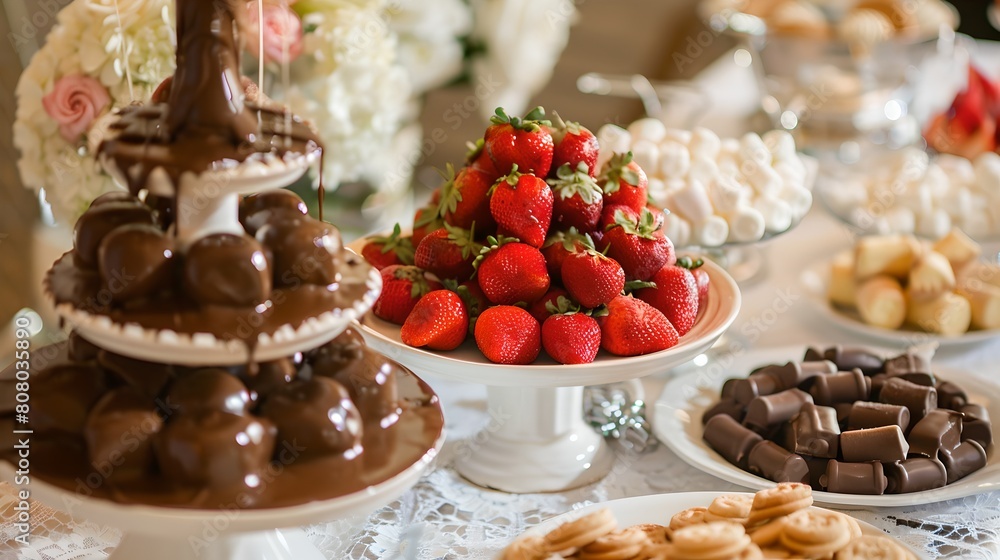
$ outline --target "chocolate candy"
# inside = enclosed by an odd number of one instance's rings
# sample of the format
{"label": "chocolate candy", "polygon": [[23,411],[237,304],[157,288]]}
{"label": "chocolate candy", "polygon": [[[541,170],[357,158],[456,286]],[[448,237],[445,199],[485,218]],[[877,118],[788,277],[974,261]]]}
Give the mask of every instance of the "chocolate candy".
{"label": "chocolate candy", "polygon": [[67,354],[70,359],[77,362],[85,362],[95,360],[102,349],[85,339],[74,330],[69,335],[68,339]]}
{"label": "chocolate candy", "polygon": [[830,460],[827,465],[826,473],[820,477],[820,483],[829,492],[853,494],[882,495],[886,490],[888,483],[881,463],[877,461],[855,463]]}
{"label": "chocolate candy", "polygon": [[154,449],[163,475],[167,480],[187,485],[199,485],[214,489],[245,486],[251,488],[257,485],[274,452],[276,429],[267,419],[236,415],[216,410],[182,414],[172,417],[154,438]]}
{"label": "chocolate candy", "polygon": [[731,463],[736,465],[745,470],[748,466],[748,457],[750,452],[763,438],[758,434],[743,426],[727,415],[716,415],[707,422],[704,428],[703,437],[709,445]]}
{"label": "chocolate candy", "polygon": [[251,402],[250,393],[241,381],[224,369],[218,368],[204,368],[181,376],[171,385],[166,397],[166,402],[171,412],[190,413],[206,411],[219,411],[237,415],[244,415]]}
{"label": "chocolate candy", "polygon": [[154,460],[152,437],[159,432],[163,423],[152,400],[130,387],[122,387],[105,394],[92,409],[88,415],[83,435],[87,443],[88,458],[101,472],[108,473],[113,477],[120,477],[125,475],[140,476],[152,467]]}
{"label": "chocolate candy", "polygon": [[910,447],[901,429],[897,424],[884,426],[866,429],[844,431],[840,436],[840,448],[844,460],[850,462],[861,462],[874,461],[889,462],[905,460]]}
{"label": "chocolate candy", "polygon": [[249,390],[263,398],[272,393],[283,388],[297,377],[297,369],[292,359],[285,358],[253,365],[257,367],[241,368],[240,376]]}
{"label": "chocolate candy", "polygon": [[987,462],[987,453],[981,445],[974,440],[966,440],[949,453],[942,453],[940,458],[945,467],[947,474],[947,483],[950,484],[981,468],[985,467]]}
{"label": "chocolate candy", "polygon": [[848,430],[854,430],[894,425],[899,426],[901,430],[906,430],[910,423],[910,412],[905,406],[874,402],[860,401],[853,404],[847,422]]}
{"label": "chocolate candy", "polygon": [[143,361],[102,350],[98,353],[97,361],[100,366],[122,381],[134,388],[140,393],[152,399],[158,396],[173,378],[175,374],[175,369],[172,365]]}
{"label": "chocolate candy", "polygon": [[972,403],[961,407],[960,412],[963,412],[963,427],[961,437],[962,441],[969,440],[973,440],[980,444],[984,449],[988,449],[993,442],[991,424],[988,412],[982,405]]}
{"label": "chocolate candy", "polygon": [[272,285],[272,276],[261,245],[251,237],[228,234],[213,234],[198,240],[189,247],[185,255],[182,278],[184,291],[198,303],[226,306],[254,306],[264,301],[270,296]]}
{"label": "chocolate candy", "polygon": [[751,450],[748,459],[748,468],[750,472],[776,482],[794,482],[809,483],[809,467],[801,456],[790,452],[773,442],[764,440],[758,443]]}
{"label": "chocolate candy", "polygon": [[108,388],[105,374],[95,366],[70,363],[53,365],[34,375],[31,384],[31,400],[30,423],[32,429],[39,434],[58,432],[77,435],[81,434],[90,409],[104,394]]}
{"label": "chocolate candy", "polygon": [[938,395],[938,406],[940,407],[958,411],[968,403],[968,397],[965,391],[961,387],[954,383],[949,381],[940,381],[935,385]]}
{"label": "chocolate candy", "polygon": [[871,382],[870,397],[869,397],[871,401],[878,401],[882,387],[889,378],[887,374],[882,373],[873,375],[869,378]]}
{"label": "chocolate candy", "polygon": [[741,404],[731,397],[721,399],[711,407],[704,412],[702,416],[702,424],[706,423],[714,416],[721,414],[728,415],[738,422],[742,422],[745,415],[745,406]]}
{"label": "chocolate candy", "polygon": [[887,375],[887,378],[900,378],[915,384],[930,387],[936,387],[936,378],[933,374],[917,372],[909,372],[895,375]]}
{"label": "chocolate candy", "polygon": [[759,396],[767,396],[784,390],[787,388],[777,376],[767,372],[757,372],[743,379],[737,379],[731,385],[733,397],[739,403],[746,405]]}
{"label": "chocolate candy", "polygon": [[798,389],[789,389],[772,395],[756,397],[748,404],[744,424],[756,430],[765,430],[769,427],[790,420],[801,408],[803,404],[813,402],[812,396]]}
{"label": "chocolate candy", "polygon": [[809,347],[806,351],[803,358],[803,362],[808,362],[821,361],[825,360],[823,350],[813,347]]}
{"label": "chocolate candy", "polygon": [[892,377],[913,373],[932,374],[930,362],[926,356],[915,352],[907,352],[893,358],[886,360],[884,369],[886,374]]}
{"label": "chocolate candy", "polygon": [[817,406],[811,403],[806,403],[801,408],[799,412],[791,421],[794,445],[793,452],[815,457],[832,458],[837,458],[840,434],[840,429],[836,410],[832,408],[823,406]]}
{"label": "chocolate candy", "polygon": [[844,348],[838,345],[829,348],[823,352],[824,359],[831,361],[836,364],[839,371],[850,371],[856,369],[860,369],[865,375],[872,375],[884,371],[884,360],[876,354],[862,349],[854,348]]}
{"label": "chocolate candy", "polygon": [[110,203],[126,203],[136,205],[141,205],[142,203],[139,198],[124,190],[115,190],[100,195],[94,199],[88,207],[88,211],[99,206]]}
{"label": "chocolate candy", "polygon": [[944,466],[938,459],[932,458],[917,457],[898,462],[886,464],[885,471],[888,481],[887,492],[893,494],[923,491],[941,487],[947,484],[948,477]]}
{"label": "chocolate candy", "polygon": [[918,385],[896,377],[887,379],[882,387],[878,397],[880,402],[905,406],[910,412],[910,429],[930,411],[937,407],[937,394],[935,388]]}
{"label": "chocolate candy", "polygon": [[344,387],[332,379],[314,376],[311,380],[296,380],[271,394],[261,406],[260,414],[273,422],[278,430],[278,441],[303,447],[303,457],[308,457],[349,452],[355,454],[359,453],[362,428],[361,416]]}
{"label": "chocolate candy", "polygon": [[929,412],[918,422],[913,426],[909,434],[910,454],[934,458],[940,453],[949,453],[961,443],[962,421],[962,414],[948,409],[936,409]]}
{"label": "chocolate candy", "polygon": [[151,209],[141,204],[133,202],[121,202],[107,201],[90,208],[80,217],[75,226],[74,237],[75,262],[79,267],[92,268],[98,266],[98,252],[100,244],[108,233],[122,225],[129,224],[141,224],[154,225],[155,221]]}
{"label": "chocolate candy", "polygon": [[845,403],[868,399],[870,392],[870,381],[858,368],[852,371],[820,376],[816,377],[809,392],[817,404],[829,406],[838,403]]}
{"label": "chocolate candy", "polygon": [[725,399],[726,398],[734,398],[734,392],[736,383],[744,378],[729,378],[724,381],[721,391],[721,397]]}
{"label": "chocolate candy", "polygon": [[276,286],[290,286],[302,284],[329,285],[337,282],[337,266],[334,254],[341,250],[340,235],[336,228],[324,222],[293,212],[285,212],[275,216],[256,232],[255,237],[272,255],[274,282]]}
{"label": "chocolate candy", "polygon": [[135,299],[149,297],[169,287],[174,278],[173,268],[175,263],[173,241],[154,225],[144,224],[127,224],[119,227],[108,233],[100,244],[98,254],[98,266],[104,287],[110,295],[112,301],[120,303]]}
{"label": "chocolate candy", "polygon": [[247,232],[252,235],[276,215],[286,212],[291,212],[301,215],[308,215],[308,208],[304,201],[295,193],[286,189],[278,189],[254,194],[244,198],[241,202],[239,212],[240,220]]}
{"label": "chocolate candy", "polygon": [[371,351],[366,351],[366,367],[360,369],[342,370],[335,375],[334,379],[346,387],[365,422],[374,422],[385,428],[392,424],[398,416],[400,405],[396,380],[403,375],[402,367],[397,363]]}

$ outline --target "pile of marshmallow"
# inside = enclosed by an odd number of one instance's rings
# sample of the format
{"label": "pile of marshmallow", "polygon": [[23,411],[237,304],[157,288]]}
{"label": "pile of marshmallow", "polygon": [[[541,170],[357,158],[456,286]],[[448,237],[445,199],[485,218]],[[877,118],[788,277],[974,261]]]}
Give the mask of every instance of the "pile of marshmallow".
{"label": "pile of marshmallow", "polygon": [[940,239],[956,226],[973,238],[984,238],[1000,234],[1000,155],[992,152],[983,153],[972,160],[948,154],[941,154],[933,158],[921,149],[909,148],[871,165],[864,165],[864,173],[822,181],[821,195],[829,208],[844,220],[866,231],[883,234],[892,233],[915,234],[925,238]]}
{"label": "pile of marshmallow", "polygon": [[658,119],[644,118],[633,122],[627,130],[611,124],[602,127],[597,135],[601,147],[598,168],[615,153],[632,152],[634,159],[648,175],[648,195],[654,204],[668,210],[663,227],[665,233],[677,247],[715,247],[732,243],[749,243],[786,231],[799,222],[812,205],[811,187],[816,171],[816,160],[797,153],[794,139],[786,131],[774,130],[761,135],[749,133],[738,139],[720,139],[713,131],[703,128],[688,130],[669,129]]}

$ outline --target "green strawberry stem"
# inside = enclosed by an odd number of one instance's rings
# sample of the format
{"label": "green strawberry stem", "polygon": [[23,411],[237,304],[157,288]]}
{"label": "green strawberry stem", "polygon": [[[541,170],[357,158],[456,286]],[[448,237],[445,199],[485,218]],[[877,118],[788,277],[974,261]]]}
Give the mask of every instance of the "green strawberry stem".
{"label": "green strawberry stem", "polygon": [[616,153],[612,156],[607,165],[607,170],[602,174],[600,182],[603,183],[604,193],[609,194],[616,192],[620,189],[620,181],[636,187],[639,183],[639,177],[635,170],[628,167],[633,159],[633,153],[630,151],[624,154],[620,153]]}
{"label": "green strawberry stem", "polygon": [[685,269],[693,270],[700,267],[704,264],[704,260],[700,258],[693,259],[688,256],[682,256],[677,258],[675,265]]}
{"label": "green strawberry stem", "polygon": [[548,179],[547,183],[552,187],[553,191],[558,193],[561,199],[567,199],[578,194],[582,200],[588,204],[592,204],[602,197],[602,191],[595,180],[589,174],[587,164],[579,161],[576,171],[572,169],[568,163],[561,165],[556,172],[557,178]]}
{"label": "green strawberry stem", "polygon": [[486,242],[480,250],[479,254],[473,262],[473,268],[477,271],[480,264],[488,254],[498,249],[502,246],[509,243],[520,243],[520,239],[513,237],[508,237],[499,234],[495,236],[489,236],[486,238]]}
{"label": "green strawberry stem", "polygon": [[545,115],[544,108],[538,106],[530,111],[522,118],[508,116],[502,107],[496,108],[495,114],[489,121],[494,124],[510,124],[514,129],[535,132],[540,130],[542,126],[550,126],[551,122],[544,119]]}

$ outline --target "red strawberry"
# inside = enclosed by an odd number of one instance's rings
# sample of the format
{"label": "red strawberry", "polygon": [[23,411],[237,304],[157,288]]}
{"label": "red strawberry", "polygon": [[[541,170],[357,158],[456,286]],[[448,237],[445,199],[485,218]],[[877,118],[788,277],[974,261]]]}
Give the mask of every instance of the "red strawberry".
{"label": "red strawberry", "polygon": [[454,280],[449,279],[442,282],[446,288],[458,294],[465,304],[470,320],[478,316],[484,310],[492,305],[479,286],[478,282],[474,279],[459,283]]}
{"label": "red strawberry", "polygon": [[536,107],[522,119],[507,116],[502,108],[497,108],[495,116],[491,118],[492,125],[487,128],[484,135],[485,149],[499,174],[504,175],[510,173],[515,165],[524,172],[544,178],[549,172],[553,157],[554,145],[552,137],[547,128],[550,123],[544,119],[544,109]]}
{"label": "red strawberry", "polygon": [[701,259],[693,262],[687,257],[681,257],[675,265],[665,266],[655,273],[650,280],[655,286],[636,290],[633,295],[648,303],[664,314],[677,331],[678,335],[683,336],[694,326],[698,311],[698,285],[690,269],[702,265]]}
{"label": "red strawberry", "polygon": [[433,204],[417,209],[414,218],[414,226],[411,238],[411,242],[414,247],[418,246],[421,240],[429,233],[443,227],[444,223],[439,214],[437,204]]}
{"label": "red strawberry", "polygon": [[644,281],[650,278],[654,273],[665,265],[673,265],[676,261],[673,245],[660,229],[654,229],[655,216],[644,207],[637,222],[630,219],[622,212],[616,213],[616,224],[609,226],[605,233],[604,240],[607,246],[607,255],[618,262],[624,269],[626,280],[637,280]]}
{"label": "red strawberry", "polygon": [[558,287],[551,287],[543,296],[532,304],[528,309],[529,313],[541,324],[551,315],[556,312],[560,312],[559,309],[562,308],[564,312],[569,310],[573,304],[569,299],[569,294],[565,289]]}
{"label": "red strawberry", "polygon": [[618,296],[607,305],[607,315],[598,319],[602,334],[601,347],[613,354],[621,356],[635,356],[659,351],[675,346],[679,338],[675,329],[661,312],[640,299],[628,296]]}
{"label": "red strawberry", "polygon": [[706,270],[702,267],[698,267],[691,271],[698,287],[698,308],[699,314],[704,308],[708,301],[710,285],[710,278]]}
{"label": "red strawberry", "polygon": [[593,178],[597,170],[596,165],[600,146],[596,137],[590,130],[576,122],[565,122],[554,111],[554,124],[551,130],[554,143],[554,153],[551,168],[556,169],[568,164],[571,169],[578,169],[578,164],[582,163],[586,165],[585,171]]}
{"label": "red strawberry", "polygon": [[428,293],[418,301],[402,326],[400,333],[401,340],[409,346],[420,347],[426,346],[431,349],[445,351],[458,347],[465,339],[468,332],[469,318],[465,305],[457,293],[447,290],[436,290]]}
{"label": "red strawberry", "polygon": [[665,215],[664,211],[651,203],[646,204],[646,209],[650,211],[653,215],[654,219],[653,224],[654,229],[659,229],[663,226],[665,219]]}
{"label": "red strawberry", "polygon": [[987,116],[987,94],[981,82],[976,77],[974,71],[970,69],[966,90],[957,94],[951,106],[953,123],[965,133],[970,134],[978,130]]}
{"label": "red strawberry", "polygon": [[605,164],[598,182],[604,193],[604,205],[623,204],[632,208],[639,213],[647,205],[647,187],[648,183],[646,175],[639,165],[633,161],[631,152],[624,154],[616,154]]}
{"label": "red strawberry", "polygon": [[523,308],[507,305],[500,305],[485,310],[476,321],[474,336],[479,349],[489,360],[496,363],[521,365],[533,362],[537,357],[541,348],[541,329],[539,323]]}
{"label": "red strawberry", "polygon": [[561,270],[562,264],[566,257],[575,252],[594,248],[594,243],[587,234],[580,234],[576,229],[571,227],[568,231],[559,231],[552,234],[546,239],[541,251],[546,260],[547,268],[551,281],[558,284],[562,282]]}
{"label": "red strawberry", "polygon": [[597,229],[603,232],[618,223],[618,216],[620,213],[631,222],[638,222],[640,218],[640,213],[629,206],[620,204],[604,205],[598,224]]}
{"label": "red strawberry", "polygon": [[481,235],[493,233],[496,225],[490,211],[489,194],[495,180],[494,177],[475,167],[464,167],[455,177],[453,169],[449,163],[448,170],[451,186],[444,191],[447,196],[443,196],[440,205],[445,223],[465,229],[470,229],[475,223]]}
{"label": "red strawberry", "polygon": [[546,180],[553,192],[554,198],[552,224],[560,228],[574,227],[581,231],[589,231],[595,228],[600,218],[604,203],[601,189],[586,170],[586,164],[581,162],[578,168],[572,168],[566,163],[556,171],[557,178]]}
{"label": "red strawberry", "polygon": [[495,181],[500,175],[485,149],[485,144],[484,139],[480,138],[475,142],[467,142],[468,150],[466,156],[466,160],[467,166],[475,168],[485,173]]}
{"label": "red strawberry", "polygon": [[476,260],[477,276],[479,285],[486,296],[492,303],[503,305],[512,305],[519,302],[532,303],[544,295],[550,286],[550,279],[547,272],[544,258],[538,249],[514,239],[501,237],[497,238],[489,237],[487,245]]}
{"label": "red strawberry", "polygon": [[580,364],[593,362],[601,346],[601,330],[597,321],[593,317],[580,313],[556,314],[549,316],[542,325],[541,334],[542,344],[547,354],[559,363],[566,364]]}
{"label": "red strawberry", "polygon": [[416,249],[414,260],[415,265],[427,271],[432,273],[440,279],[454,279],[461,281],[469,279],[474,272],[473,263],[483,246],[474,241],[474,231],[463,229],[445,224],[443,227],[428,234],[420,242]]}
{"label": "red strawberry", "polygon": [[402,237],[400,224],[396,223],[390,236],[371,237],[362,248],[362,257],[371,265],[380,270],[388,266],[401,264],[412,265],[414,257],[414,248],[409,236]]}
{"label": "red strawberry", "polygon": [[421,269],[415,266],[399,265],[393,265],[380,270],[383,286],[381,293],[373,306],[373,313],[380,318],[398,324],[403,324],[419,299],[431,291],[442,289],[441,284],[427,279]]}
{"label": "red strawberry", "polygon": [[516,164],[510,173],[496,182],[491,193],[490,210],[498,226],[498,234],[516,237],[523,242],[536,247],[542,247],[552,218],[553,193],[545,181],[531,174],[520,173]]}
{"label": "red strawberry", "polygon": [[606,304],[621,293],[625,283],[625,274],[619,263],[595,251],[590,250],[569,255],[562,264],[562,276],[564,285],[571,296],[585,308],[594,308]]}

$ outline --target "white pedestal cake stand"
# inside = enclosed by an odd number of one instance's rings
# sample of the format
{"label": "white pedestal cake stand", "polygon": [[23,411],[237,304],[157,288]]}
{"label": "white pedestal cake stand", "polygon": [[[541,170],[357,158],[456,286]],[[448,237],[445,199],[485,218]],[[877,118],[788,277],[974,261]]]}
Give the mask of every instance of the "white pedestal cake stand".
{"label": "white pedestal cake stand", "polygon": [[370,315],[362,320],[362,332],[371,348],[405,365],[421,376],[483,384],[488,387],[488,404],[493,423],[474,437],[466,452],[457,458],[455,465],[461,475],[481,486],[516,493],[560,491],[596,482],[609,472],[614,456],[606,443],[583,419],[583,386],[624,381],[666,371],[706,351],[734,321],[740,307],[740,292],[734,280],[716,264],[707,261],[705,267],[711,279],[709,301],[695,327],[673,348],[652,354],[628,358],[615,357],[602,351],[592,364],[561,366],[542,354],[534,365],[512,366],[491,363],[480,353],[471,337],[459,348],[450,352],[437,352],[409,347],[400,341],[399,326]]}
{"label": "white pedestal cake stand", "polygon": [[[404,471],[389,480],[341,497],[294,506],[268,509],[200,510],[123,504],[107,500],[83,496],[33,478],[30,486],[32,498],[69,513],[76,518],[121,529],[124,533],[121,543],[110,556],[110,560],[177,560],[185,558],[198,558],[202,560],[324,560],[324,556],[307,538],[298,526],[360,515],[368,515],[398,498],[417,482],[442,446],[444,438],[443,431],[432,447]],[[0,460],[0,479],[14,481],[15,466]]]}

